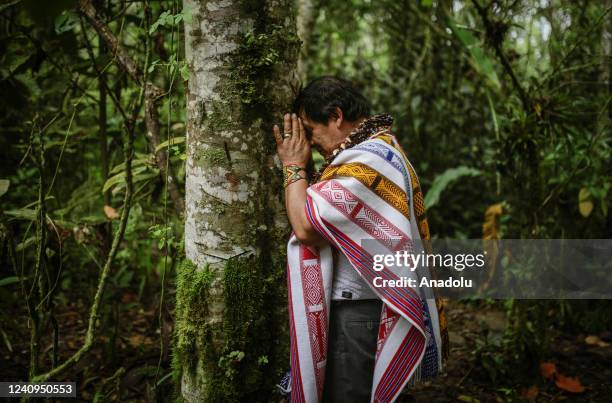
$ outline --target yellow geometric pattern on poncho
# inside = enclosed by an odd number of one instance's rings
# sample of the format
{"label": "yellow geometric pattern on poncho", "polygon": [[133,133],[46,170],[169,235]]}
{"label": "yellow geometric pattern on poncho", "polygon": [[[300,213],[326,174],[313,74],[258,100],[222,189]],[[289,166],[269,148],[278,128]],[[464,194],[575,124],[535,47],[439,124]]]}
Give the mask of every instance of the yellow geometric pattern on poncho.
{"label": "yellow geometric pattern on poncho", "polygon": [[367,187],[371,189],[382,199],[397,210],[406,217],[410,219],[409,207],[406,194],[402,189],[389,179],[367,165],[360,163],[348,163],[340,165],[333,165],[326,168],[321,176],[321,180],[325,180],[338,177],[352,177],[357,179]]}
{"label": "yellow geometric pattern on poncho", "polygon": [[[419,232],[423,240],[430,240],[430,233],[428,223],[426,216],[426,212],[423,194],[421,190],[418,178],[411,165],[407,163],[413,190],[413,196],[414,206]],[[407,161],[409,161],[403,149],[395,147],[395,146],[391,138],[388,135],[382,134],[375,137],[384,141],[398,150]],[[428,243],[426,247],[430,246]]]}
{"label": "yellow geometric pattern on poncho", "polygon": [[[412,168],[411,164],[406,164],[408,165],[411,182],[413,190],[413,202],[418,225],[418,230],[427,253],[429,254],[433,253],[430,241],[430,234],[423,194],[416,174]],[[444,305],[444,301],[436,296],[436,304],[438,315],[442,345],[442,357],[444,362],[448,361],[449,351],[449,343],[448,328]],[[402,148],[395,145],[392,139],[385,130],[378,135],[373,137],[384,141],[398,151],[403,156],[406,161],[410,161]],[[436,295],[436,291],[434,287],[434,295]]]}

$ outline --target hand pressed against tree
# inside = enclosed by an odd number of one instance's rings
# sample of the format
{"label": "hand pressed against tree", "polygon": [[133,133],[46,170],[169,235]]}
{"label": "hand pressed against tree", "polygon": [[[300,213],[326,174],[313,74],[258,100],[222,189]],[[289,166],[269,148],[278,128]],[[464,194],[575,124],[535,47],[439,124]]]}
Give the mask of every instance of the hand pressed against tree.
{"label": "hand pressed against tree", "polygon": [[294,232],[299,241],[308,245],[317,245],[324,241],[311,225],[306,215],[306,190],[308,186],[306,167],[311,157],[311,144],[307,137],[302,121],[295,113],[291,115],[287,113],[284,117],[284,125],[283,134],[281,134],[278,126],[274,125],[273,131],[276,142],[278,155],[282,163],[285,177],[285,202],[288,218]]}
{"label": "hand pressed against tree", "polygon": [[307,164],[311,157],[311,145],[306,136],[306,131],[303,125],[301,118],[298,118],[296,114],[290,114],[288,113],[284,115],[284,127],[282,136],[278,125],[274,125],[274,134],[276,141],[278,154],[283,166],[294,164],[300,167],[306,167]]}

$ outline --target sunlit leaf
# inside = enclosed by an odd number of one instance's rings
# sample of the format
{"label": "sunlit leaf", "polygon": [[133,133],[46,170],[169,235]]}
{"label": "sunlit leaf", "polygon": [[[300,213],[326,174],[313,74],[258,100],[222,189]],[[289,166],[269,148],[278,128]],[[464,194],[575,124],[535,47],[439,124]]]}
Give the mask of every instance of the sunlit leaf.
{"label": "sunlit leaf", "polygon": [[8,190],[9,189],[10,181],[6,179],[0,179],[0,196],[4,195]]}
{"label": "sunlit leaf", "polygon": [[[120,183],[125,183],[125,171],[115,175],[111,177],[107,180],[103,186],[102,193],[104,193],[112,187]],[[142,166],[133,170],[132,174],[134,178],[140,173],[144,172],[148,167],[146,166]]]}
{"label": "sunlit leaf", "polygon": [[468,50],[471,56],[471,63],[477,71],[488,79],[489,83],[497,89],[500,89],[500,83],[495,70],[493,63],[482,48],[480,43],[469,30],[458,26],[454,20],[449,17],[449,26],[453,32]]}
{"label": "sunlit leaf", "polygon": [[482,174],[482,171],[470,167],[460,166],[460,167],[448,169],[434,179],[433,183],[425,198],[425,202],[426,208],[430,208],[438,203],[441,194],[446,188],[450,184],[459,178],[465,176],[477,176]]}
{"label": "sunlit leaf", "polygon": [[8,277],[7,277],[0,279],[0,287],[9,285],[14,284],[19,282],[19,277],[15,276],[10,276]]}
{"label": "sunlit leaf", "polygon": [[170,146],[183,143],[185,142],[185,137],[183,136],[179,136],[181,137],[175,137],[171,139],[165,141],[161,143],[155,148],[155,152],[157,153],[161,150],[166,149],[170,144]]}
{"label": "sunlit leaf", "polygon": [[64,10],[61,14],[56,17],[54,24],[55,31],[57,34],[61,34],[65,32],[69,31],[79,25],[79,16],[75,11],[71,10]]}
{"label": "sunlit leaf", "polygon": [[34,220],[37,218],[36,209],[22,208],[20,209],[16,209],[8,210],[4,211],[4,215],[5,214],[14,218],[14,219],[25,220]]}
{"label": "sunlit leaf", "polygon": [[[136,153],[136,157],[132,162],[132,169],[146,164],[153,164],[153,156],[149,154]],[[116,174],[125,170],[125,161],[115,166],[110,170],[109,174],[112,175]]]}
{"label": "sunlit leaf", "polygon": [[592,200],[590,191],[585,188],[580,189],[578,198],[579,204],[579,208],[580,214],[584,217],[588,217],[591,213],[593,209],[594,205]]}
{"label": "sunlit leaf", "polygon": [[590,335],[585,338],[585,343],[588,345],[600,347],[607,347],[611,345],[611,343],[608,343],[602,340],[599,336],[594,335]]}

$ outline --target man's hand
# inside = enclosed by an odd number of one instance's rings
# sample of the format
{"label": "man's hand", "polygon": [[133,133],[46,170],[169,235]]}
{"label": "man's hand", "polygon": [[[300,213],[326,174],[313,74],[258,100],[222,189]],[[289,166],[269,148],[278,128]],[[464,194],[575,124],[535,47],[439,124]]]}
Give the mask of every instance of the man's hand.
{"label": "man's hand", "polygon": [[[283,134],[281,134],[278,126],[275,124],[273,130],[276,141],[278,154],[283,165],[294,164],[302,168],[306,168],[311,158],[311,150],[310,143],[307,139],[305,130],[301,120],[294,113],[293,115],[285,114],[284,119],[284,127]],[[289,221],[294,232],[298,240],[305,245],[320,246],[326,243],[311,225],[306,214],[306,202],[308,182],[305,180],[296,180],[289,184],[285,188],[285,205]]]}
{"label": "man's hand", "polygon": [[300,117],[299,119],[295,113],[291,115],[288,113],[284,115],[284,129],[281,135],[278,125],[274,125],[273,130],[277,146],[277,152],[283,165],[291,164],[295,164],[301,167],[306,167],[311,157],[311,149],[310,144],[305,135],[305,130]]}

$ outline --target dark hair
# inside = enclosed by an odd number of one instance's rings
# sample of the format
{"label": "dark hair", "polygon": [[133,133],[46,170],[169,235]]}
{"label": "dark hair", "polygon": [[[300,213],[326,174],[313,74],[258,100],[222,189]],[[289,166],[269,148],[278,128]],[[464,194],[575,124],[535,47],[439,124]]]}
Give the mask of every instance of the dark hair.
{"label": "dark hair", "polygon": [[332,116],[336,115],[335,108],[337,107],[341,109],[346,120],[351,122],[363,117],[368,117],[370,114],[370,105],[364,96],[347,80],[334,76],[322,76],[313,80],[304,88],[300,91],[293,104],[293,112],[298,114],[303,110],[306,116],[313,121],[326,124]]}

